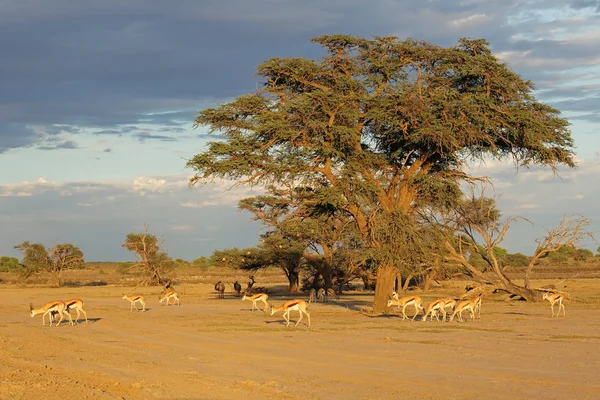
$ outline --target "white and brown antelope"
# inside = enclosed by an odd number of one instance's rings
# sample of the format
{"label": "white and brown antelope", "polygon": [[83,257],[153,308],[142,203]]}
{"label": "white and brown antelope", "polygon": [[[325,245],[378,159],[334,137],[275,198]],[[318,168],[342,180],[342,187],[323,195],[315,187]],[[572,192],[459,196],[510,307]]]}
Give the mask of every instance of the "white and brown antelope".
{"label": "white and brown antelope", "polygon": [[65,303],[61,301],[53,301],[45,304],[41,308],[35,309],[32,303],[30,303],[30,314],[32,318],[38,314],[42,314],[42,321],[43,327],[45,324],[45,316],[49,314],[50,326],[52,326],[53,319],[52,318],[52,312],[56,312],[59,314],[60,318],[56,325],[57,327],[61,323],[64,318],[63,314],[67,315],[69,319],[70,324],[73,325],[72,317],[67,311]]}
{"label": "white and brown antelope", "polygon": [[146,303],[143,295],[140,295],[128,296],[124,293],[122,299],[124,299],[128,300],[131,304],[130,312],[134,310],[135,309],[136,311],[140,311],[135,305],[135,303],[139,303],[143,306],[141,311],[145,311]]}
{"label": "white and brown antelope", "polygon": [[412,319],[413,321],[419,313],[419,310],[424,311],[422,304],[422,299],[420,296],[416,296],[407,296],[397,299],[392,299],[388,300],[387,306],[390,307],[396,305],[399,310],[402,306],[403,321],[407,318],[406,312],[406,308],[412,304],[415,308],[415,313]]}
{"label": "white and brown antelope", "polygon": [[326,292],[324,288],[319,288],[317,292],[317,300],[321,302],[323,302],[325,298]]}
{"label": "white and brown antelope", "polygon": [[87,313],[86,312],[83,308],[84,302],[80,299],[71,299],[64,302],[66,306],[66,310],[70,313],[71,309],[75,309],[77,313],[77,318],[76,316],[75,322],[78,322],[79,316],[80,318],[80,313],[83,313],[85,318],[86,323],[88,323]]}
{"label": "white and brown antelope", "polygon": [[163,304],[161,303],[166,300],[166,306],[169,306],[170,304],[171,299],[173,299],[173,305],[178,304],[176,305],[180,305],[180,300],[176,291],[170,291],[168,292],[167,292],[161,296],[159,296],[159,304]]}
{"label": "white and brown antelope", "polygon": [[308,303],[311,303],[316,301],[317,300],[316,293],[316,289],[312,288],[311,288],[309,292],[308,301]]}
{"label": "white and brown antelope", "polygon": [[328,302],[331,301],[339,301],[339,298],[336,292],[333,288],[329,288],[326,292],[326,297]]}
{"label": "white and brown antelope", "polygon": [[480,294],[476,297],[464,300],[457,302],[456,307],[455,305],[454,311],[449,320],[449,321],[453,321],[457,314],[459,322],[464,322],[462,315],[463,311],[469,310],[471,314],[472,321],[474,321],[477,310],[481,308],[481,300],[482,294]]}
{"label": "white and brown antelope", "polygon": [[543,300],[547,300],[551,303],[552,317],[556,316],[555,315],[554,310],[554,306],[557,302],[559,304],[558,311],[556,314],[557,318],[559,316],[561,308],[562,306],[563,312],[563,316],[567,317],[566,316],[565,307],[563,303],[565,297],[562,293],[558,293],[546,292],[543,296]]}
{"label": "white and brown antelope", "polygon": [[265,293],[259,293],[252,295],[248,295],[244,294],[241,301],[248,300],[252,301],[252,311],[254,311],[255,307],[258,311],[259,309],[256,302],[260,301],[263,302],[265,306],[264,307],[263,312],[267,312],[269,305],[267,301],[269,296]]}
{"label": "white and brown antelope", "polygon": [[457,299],[448,297],[449,298],[446,298],[440,299],[444,301],[444,309],[447,311],[453,312],[458,300]]}
{"label": "white and brown antelope", "polygon": [[439,311],[442,315],[442,321],[446,321],[446,317],[445,304],[444,299],[439,299],[433,301],[429,303],[425,310],[425,314],[422,321],[426,321],[429,314],[431,314],[431,321],[435,316],[436,320],[439,320],[437,312]]}
{"label": "white and brown antelope", "polygon": [[289,327],[290,322],[289,319],[289,315],[290,311],[299,311],[299,318],[295,325],[296,327],[302,319],[304,314],[307,316],[308,320],[307,326],[310,327],[311,322],[310,319],[310,315],[307,311],[307,305],[306,301],[299,299],[287,301],[284,304],[278,307],[271,307],[271,315],[274,315],[276,312],[283,311],[283,316],[286,321],[286,327]]}

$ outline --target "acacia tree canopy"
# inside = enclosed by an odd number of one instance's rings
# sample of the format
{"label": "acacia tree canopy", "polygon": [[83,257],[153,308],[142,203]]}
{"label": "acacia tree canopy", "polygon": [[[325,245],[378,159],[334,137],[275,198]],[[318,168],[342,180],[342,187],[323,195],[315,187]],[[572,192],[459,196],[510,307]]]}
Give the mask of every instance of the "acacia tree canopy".
{"label": "acacia tree canopy", "polygon": [[[196,126],[205,125],[225,139],[209,142],[207,150],[195,155],[186,164],[196,172],[189,184],[204,184],[218,178],[232,179],[238,184],[320,188],[327,201],[350,215],[371,248],[382,249],[389,245],[374,239],[373,228],[377,228],[374,216],[389,225],[389,218],[402,214],[410,218],[420,208],[455,202],[460,197],[459,182],[476,178],[465,173],[466,162],[478,159],[511,159],[518,165],[538,164],[554,169],[561,164],[574,167],[573,144],[567,121],[560,117],[558,110],[537,101],[532,94],[533,84],[523,79],[493,55],[484,39],[460,39],[456,45],[447,48],[412,39],[401,40],[396,37],[376,37],[369,39],[346,35],[324,35],[311,40],[324,48],[325,56],[319,60],[296,58],[273,58],[259,65],[257,73],[263,81],[262,88],[255,93],[243,95],[228,103],[200,111],[195,121]],[[379,313],[391,288],[385,283],[381,290],[377,289],[374,311]],[[400,263],[404,251],[395,251]],[[381,266],[390,267],[386,260]]]}
{"label": "acacia tree canopy", "polygon": [[85,264],[84,255],[80,248],[71,244],[55,244],[50,249],[46,249],[44,245],[40,243],[32,243],[26,241],[14,247],[23,254],[22,264],[26,267],[21,271],[22,276],[26,278],[35,273],[47,272],[52,274],[56,286],[62,286],[62,273],[64,270],[77,268]]}
{"label": "acacia tree canopy", "polygon": [[142,233],[128,233],[126,239],[122,247],[136,254],[138,261],[131,266],[138,269],[143,273],[142,284],[162,284],[169,280],[165,278],[166,273],[176,267],[179,264],[169,256],[167,252],[163,251],[160,247],[164,240],[149,233],[149,226],[144,224],[145,231]]}

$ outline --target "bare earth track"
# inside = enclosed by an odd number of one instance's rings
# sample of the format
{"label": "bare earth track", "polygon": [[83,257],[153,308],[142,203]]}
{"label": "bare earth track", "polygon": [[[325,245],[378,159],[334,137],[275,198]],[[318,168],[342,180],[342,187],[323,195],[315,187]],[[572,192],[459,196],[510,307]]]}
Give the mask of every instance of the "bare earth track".
{"label": "bare earth track", "polygon": [[[358,311],[372,302],[372,295],[344,295],[339,303],[309,304],[312,321],[310,330],[303,322],[296,328],[286,328],[281,313],[274,316],[250,310],[251,302],[228,295],[226,299],[218,300],[210,284],[187,285],[179,306],[158,306],[158,287],[142,290],[148,302],[148,312],[129,312],[129,302],[121,299],[123,287],[35,288],[0,287],[0,399],[257,399],[472,399],[599,399],[600,341],[599,280],[578,280],[569,287],[574,299],[566,304],[567,318],[551,318],[549,303],[507,303],[498,298],[484,299],[481,321],[458,323],[403,321],[397,316],[370,317]],[[37,307],[50,300],[65,300],[73,297],[83,298],[91,323],[73,326],[42,327],[40,315],[32,319],[27,313],[30,301]],[[272,295],[269,302],[279,306],[286,298]],[[422,294],[425,301],[451,292]],[[298,314],[292,311],[291,318],[294,323]]]}

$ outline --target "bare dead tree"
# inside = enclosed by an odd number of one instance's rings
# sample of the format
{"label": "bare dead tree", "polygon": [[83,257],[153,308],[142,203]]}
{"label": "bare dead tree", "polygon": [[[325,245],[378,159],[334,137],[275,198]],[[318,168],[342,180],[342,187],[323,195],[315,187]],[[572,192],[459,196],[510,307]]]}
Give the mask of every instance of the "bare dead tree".
{"label": "bare dead tree", "polygon": [[164,242],[164,238],[159,238],[154,235],[149,233],[149,226],[145,223],[143,233],[129,233],[125,241],[121,246],[135,253],[138,261],[132,265],[132,268],[137,268],[142,272],[144,277],[141,283],[146,285],[151,284],[161,285],[166,283],[164,275],[168,271],[176,267],[177,262],[168,256],[167,252],[160,249]]}
{"label": "bare dead tree", "polygon": [[[493,287],[521,297],[529,301],[542,299],[543,291],[531,288],[531,276],[533,272],[534,266],[538,264],[540,259],[564,246],[575,245],[585,238],[595,239],[593,234],[587,230],[591,223],[589,219],[583,216],[576,214],[565,216],[557,226],[546,230],[547,234],[544,238],[536,239],[537,247],[525,273],[524,287],[517,285],[505,274],[500,262],[494,252],[494,248],[502,242],[512,223],[519,220],[530,221],[520,216],[506,218],[504,222],[500,220],[500,214],[496,207],[495,198],[476,197],[472,194],[471,198],[467,200],[458,208],[451,225],[458,233],[452,239],[445,242],[447,252],[446,259],[457,264],[464,269],[466,273],[479,283],[493,285]],[[469,261],[469,254],[479,253],[487,265],[482,269],[475,266]],[[484,252],[480,251],[480,242]]]}
{"label": "bare dead tree", "polygon": [[593,234],[586,229],[592,224],[589,219],[577,214],[573,214],[568,216],[564,216],[558,225],[554,227],[545,229],[547,234],[544,238],[536,238],[537,245],[526,271],[525,275],[524,284],[525,288],[530,288],[530,282],[531,276],[534,266],[538,264],[540,259],[552,252],[557,251],[564,246],[574,246],[583,240],[588,238],[594,240]]}

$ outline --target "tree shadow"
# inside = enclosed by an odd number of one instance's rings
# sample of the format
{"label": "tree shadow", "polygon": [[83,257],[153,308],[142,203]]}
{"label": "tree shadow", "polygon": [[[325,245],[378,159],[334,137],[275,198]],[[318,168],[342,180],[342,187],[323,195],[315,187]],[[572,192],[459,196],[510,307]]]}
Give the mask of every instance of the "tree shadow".
{"label": "tree shadow", "polygon": [[109,284],[105,281],[95,280],[96,281],[87,282],[83,283],[74,281],[67,281],[63,282],[63,287],[91,287],[106,286]]}

